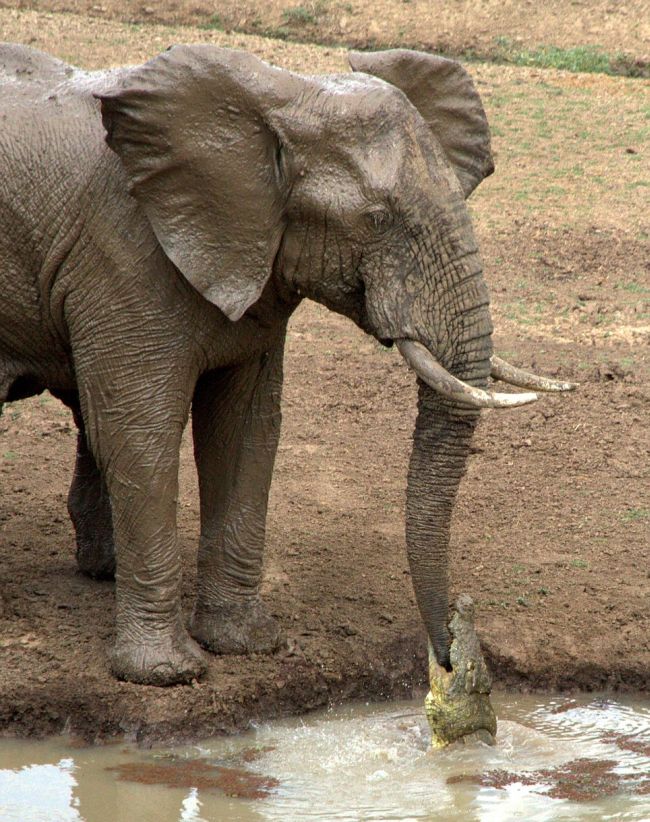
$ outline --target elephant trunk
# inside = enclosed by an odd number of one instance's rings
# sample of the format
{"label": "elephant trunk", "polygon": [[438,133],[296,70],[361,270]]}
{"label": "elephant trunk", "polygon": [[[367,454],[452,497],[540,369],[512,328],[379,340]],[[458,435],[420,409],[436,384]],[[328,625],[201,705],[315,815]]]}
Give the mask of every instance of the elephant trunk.
{"label": "elephant trunk", "polygon": [[[448,598],[448,557],[451,515],[460,481],[465,471],[472,438],[480,412],[479,408],[446,397],[419,378],[418,411],[407,480],[406,533],[407,552],[417,603],[437,661],[449,671]],[[451,295],[450,304],[463,306],[463,313],[447,319],[445,325],[453,337],[447,340],[447,363],[455,377],[478,389],[485,389],[490,372],[491,342],[491,326],[486,289],[480,272],[475,269],[470,284],[465,280],[465,292]]]}
{"label": "elephant trunk", "polygon": [[472,437],[480,412],[471,409],[459,415],[427,385],[419,380],[418,411],[407,480],[406,533],[407,554],[418,607],[437,660],[441,665],[449,670],[448,599],[448,557],[451,514],[458,487],[465,470]]}

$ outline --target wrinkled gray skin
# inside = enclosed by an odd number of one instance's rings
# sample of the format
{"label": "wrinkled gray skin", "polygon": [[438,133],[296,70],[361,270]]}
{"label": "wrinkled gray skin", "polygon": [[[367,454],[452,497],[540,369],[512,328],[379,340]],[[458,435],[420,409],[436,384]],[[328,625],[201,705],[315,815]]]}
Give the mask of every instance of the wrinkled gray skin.
{"label": "wrinkled gray skin", "polygon": [[[464,198],[492,170],[488,129],[477,93],[458,63],[413,52],[351,55],[356,74],[306,78],[266,65],[250,55],[208,46],[176,47],[142,66],[89,74],[19,45],[0,47],[0,294],[0,404],[48,389],[72,409],[79,429],[77,462],[68,504],[77,535],[79,567],[92,577],[116,577],[117,618],[112,667],[118,678],[158,685],[190,681],[206,668],[199,644],[215,652],[270,652],[280,643],[281,631],[259,598],[267,498],[279,432],[283,346],[288,318],[304,296],[345,315],[382,342],[404,339],[421,342],[449,372],[473,386],[484,387],[490,371],[491,327],[487,292]],[[479,411],[442,399],[422,382],[407,491],[407,547],[417,601],[438,662],[449,666],[447,563],[450,515]],[[201,520],[197,597],[188,635],[179,606],[181,567],[176,537],[179,444],[191,410],[200,490]]]}

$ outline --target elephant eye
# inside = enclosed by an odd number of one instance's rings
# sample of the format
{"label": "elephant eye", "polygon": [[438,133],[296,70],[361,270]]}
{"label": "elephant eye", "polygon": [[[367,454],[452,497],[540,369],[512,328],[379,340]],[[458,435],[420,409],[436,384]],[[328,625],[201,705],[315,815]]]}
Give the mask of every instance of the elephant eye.
{"label": "elephant eye", "polygon": [[386,231],[390,226],[392,222],[392,216],[387,210],[379,208],[375,208],[366,212],[364,216],[367,222],[375,233],[380,234]]}

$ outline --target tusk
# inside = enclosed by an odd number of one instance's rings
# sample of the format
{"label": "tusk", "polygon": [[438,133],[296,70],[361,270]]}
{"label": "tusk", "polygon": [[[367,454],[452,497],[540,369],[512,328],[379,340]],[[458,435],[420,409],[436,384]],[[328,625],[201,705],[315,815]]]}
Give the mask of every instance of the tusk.
{"label": "tusk", "polygon": [[539,399],[535,393],[526,393],[514,394],[489,392],[466,384],[449,373],[438,363],[426,347],[416,341],[405,339],[399,339],[394,341],[400,352],[408,364],[424,382],[443,396],[458,403],[480,408],[489,408],[512,407],[526,404]]}
{"label": "tusk", "polygon": [[556,391],[571,391],[578,387],[577,383],[561,381],[539,376],[513,366],[493,354],[491,361],[491,377],[501,381],[515,386],[549,392]]}

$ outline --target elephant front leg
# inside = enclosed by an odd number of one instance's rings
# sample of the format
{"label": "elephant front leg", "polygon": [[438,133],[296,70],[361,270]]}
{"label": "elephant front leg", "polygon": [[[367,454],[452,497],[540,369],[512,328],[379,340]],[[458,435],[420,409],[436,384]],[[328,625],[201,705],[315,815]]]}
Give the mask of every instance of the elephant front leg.
{"label": "elephant front leg", "polygon": [[283,642],[283,636],[279,625],[260,599],[267,504],[281,421],[280,408],[283,344],[279,343],[272,351],[245,365],[204,375],[197,386],[193,408],[193,430],[201,500],[201,533],[198,562],[198,595],[191,623],[191,633],[205,647],[216,653],[272,652]]}
{"label": "elephant front leg", "polygon": [[[176,531],[176,504],[178,493],[178,452],[181,429],[179,425],[177,436],[155,444],[147,443],[140,453],[134,453],[133,445],[129,445],[107,473],[112,503],[117,554],[116,587],[117,604],[116,641],[111,657],[112,670],[118,678],[147,684],[164,685],[187,682],[201,675],[206,670],[206,659],[185,628],[181,607],[181,591],[182,571]],[[138,435],[134,431],[131,436],[134,441]]]}
{"label": "elephant front leg", "polygon": [[[120,679],[143,684],[166,685],[188,682],[202,674],[206,668],[205,656],[184,627],[181,605],[181,562],[176,533],[176,512],[178,492],[178,453],[187,410],[174,407],[173,385],[168,394],[160,388],[154,404],[150,401],[151,392],[137,391],[126,379],[103,390],[93,385],[83,392],[82,407],[91,447],[104,476],[110,496],[116,554],[116,636],[111,658],[112,672]],[[104,395],[124,399],[124,405],[119,400],[106,407],[101,403]]]}

